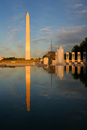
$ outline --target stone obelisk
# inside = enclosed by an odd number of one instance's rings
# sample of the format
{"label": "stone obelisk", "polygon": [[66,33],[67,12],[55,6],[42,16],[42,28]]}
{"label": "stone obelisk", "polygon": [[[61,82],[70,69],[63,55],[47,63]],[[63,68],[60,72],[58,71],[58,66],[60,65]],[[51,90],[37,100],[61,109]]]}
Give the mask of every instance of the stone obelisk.
{"label": "stone obelisk", "polygon": [[30,60],[30,21],[28,12],[27,11],[26,20],[26,54],[25,58],[26,60]]}

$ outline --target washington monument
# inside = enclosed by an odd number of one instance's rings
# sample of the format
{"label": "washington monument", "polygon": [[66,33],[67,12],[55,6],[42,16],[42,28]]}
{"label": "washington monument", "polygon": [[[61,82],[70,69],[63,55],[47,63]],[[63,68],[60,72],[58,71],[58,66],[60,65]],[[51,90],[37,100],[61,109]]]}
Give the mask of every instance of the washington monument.
{"label": "washington monument", "polygon": [[25,57],[26,60],[30,60],[30,21],[28,12],[27,11],[26,18],[26,51],[25,54],[26,52]]}

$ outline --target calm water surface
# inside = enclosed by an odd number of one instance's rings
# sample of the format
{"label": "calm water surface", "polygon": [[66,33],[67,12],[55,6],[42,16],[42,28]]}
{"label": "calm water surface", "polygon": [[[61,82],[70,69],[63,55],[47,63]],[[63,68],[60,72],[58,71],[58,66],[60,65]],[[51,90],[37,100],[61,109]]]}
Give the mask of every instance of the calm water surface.
{"label": "calm water surface", "polygon": [[0,68],[0,130],[28,130],[26,129],[33,130],[83,130],[81,129],[86,130],[87,128],[87,72],[87,67],[81,67],[75,68],[74,66],[72,67],[67,67],[69,66],[63,67],[62,66],[43,68],[34,67],[26,66],[28,67],[4,68]]}

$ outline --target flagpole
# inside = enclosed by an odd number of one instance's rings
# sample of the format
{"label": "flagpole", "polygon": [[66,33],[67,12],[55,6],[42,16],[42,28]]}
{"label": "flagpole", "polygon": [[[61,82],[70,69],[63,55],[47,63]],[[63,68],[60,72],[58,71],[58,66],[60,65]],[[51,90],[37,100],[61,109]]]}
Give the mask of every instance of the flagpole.
{"label": "flagpole", "polygon": [[51,40],[51,52],[52,50],[52,38]]}

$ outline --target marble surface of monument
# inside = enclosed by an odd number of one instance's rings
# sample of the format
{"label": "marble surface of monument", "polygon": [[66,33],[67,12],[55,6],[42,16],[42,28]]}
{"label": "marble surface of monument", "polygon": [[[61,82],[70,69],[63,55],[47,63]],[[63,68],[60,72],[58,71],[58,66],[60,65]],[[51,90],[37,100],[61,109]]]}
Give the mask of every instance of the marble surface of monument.
{"label": "marble surface of monument", "polygon": [[57,49],[56,58],[56,65],[64,65],[64,51],[61,45],[59,49]]}
{"label": "marble surface of monument", "polygon": [[26,51],[25,58],[26,60],[30,60],[30,22],[29,13],[27,11],[26,20]]}
{"label": "marble surface of monument", "polygon": [[80,62],[81,62],[81,53],[79,52],[77,52],[77,61]]}
{"label": "marble surface of monument", "polygon": [[49,64],[49,60],[48,57],[45,57],[44,60],[44,64],[47,65]]}
{"label": "marble surface of monument", "polygon": [[72,52],[72,63],[76,62],[75,61],[75,52]]}
{"label": "marble surface of monument", "polygon": [[66,52],[66,63],[69,63],[69,52]]}

